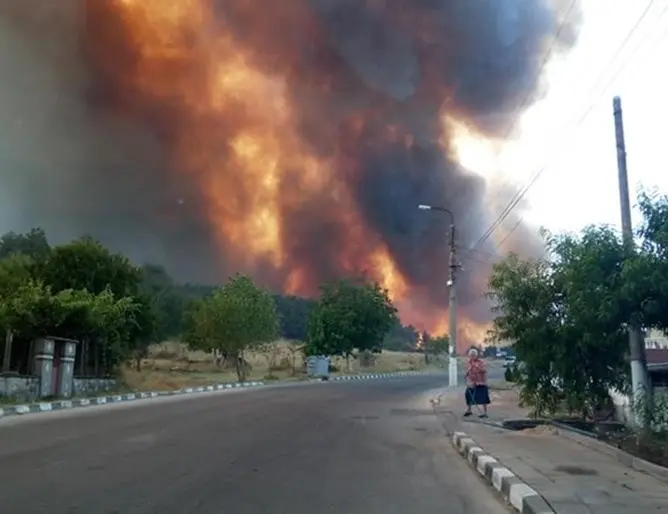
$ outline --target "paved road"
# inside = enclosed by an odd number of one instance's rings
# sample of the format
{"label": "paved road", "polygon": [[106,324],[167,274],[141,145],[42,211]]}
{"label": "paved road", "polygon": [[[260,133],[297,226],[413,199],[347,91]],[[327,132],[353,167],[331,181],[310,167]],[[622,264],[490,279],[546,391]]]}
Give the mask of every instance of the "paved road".
{"label": "paved road", "polygon": [[196,514],[282,514],[331,513],[501,514],[507,511],[450,446],[427,401],[435,388],[442,386],[444,378],[431,376],[348,383],[313,384],[152,400],[147,402],[47,413],[0,421],[0,511],[15,514],[146,514],[151,513]]}

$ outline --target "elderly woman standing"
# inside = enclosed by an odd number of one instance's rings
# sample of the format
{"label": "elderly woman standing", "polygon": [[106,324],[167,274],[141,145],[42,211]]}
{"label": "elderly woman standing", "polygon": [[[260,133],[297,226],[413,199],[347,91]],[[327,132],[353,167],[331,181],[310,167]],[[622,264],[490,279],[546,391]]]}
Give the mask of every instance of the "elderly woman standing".
{"label": "elderly woman standing", "polygon": [[477,405],[482,406],[483,412],[480,417],[487,418],[487,407],[490,403],[489,391],[487,383],[487,373],[484,361],[480,359],[478,351],[472,348],[469,352],[469,359],[467,364],[466,377],[467,388],[466,391],[466,401],[467,409],[464,416],[472,416],[471,409],[473,405]]}

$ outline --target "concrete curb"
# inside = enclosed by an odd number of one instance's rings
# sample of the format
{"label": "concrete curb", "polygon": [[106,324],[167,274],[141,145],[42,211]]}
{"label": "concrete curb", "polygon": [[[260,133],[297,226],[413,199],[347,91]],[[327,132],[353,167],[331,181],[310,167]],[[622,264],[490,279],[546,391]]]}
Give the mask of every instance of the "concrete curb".
{"label": "concrete curb", "polygon": [[401,377],[437,374],[440,372],[436,371],[428,371],[424,372],[416,371],[407,371],[405,372],[383,373],[367,374],[355,375],[333,376],[325,381],[338,381],[361,380]]}
{"label": "concrete curb", "polygon": [[[45,402],[18,405],[0,408],[0,419],[4,417],[76,408],[125,402],[139,400],[148,400],[152,398],[238,389],[256,388],[269,385],[262,381],[251,381],[242,383],[229,383],[196,387],[192,387],[169,391],[138,392],[125,394]],[[353,380],[364,380],[422,375],[426,375],[434,372],[399,372],[397,373],[371,374],[331,377],[329,381]],[[311,380],[310,382],[322,383],[322,380]]]}
{"label": "concrete curb", "polygon": [[68,400],[62,400],[19,405],[8,407],[0,408],[0,418],[10,416],[69,409],[76,408],[100,405],[113,404],[138,400],[145,400],[160,397],[227,390],[245,388],[255,388],[266,384],[260,381],[252,381],[243,383],[230,383],[205,386],[168,391],[142,392],[87,398],[80,398]]}
{"label": "concrete curb", "polygon": [[503,496],[506,501],[518,512],[522,514],[556,514],[540,494],[524,482],[509,469],[504,466],[496,459],[487,453],[480,447],[465,432],[454,432],[451,439],[453,446],[486,481]]}

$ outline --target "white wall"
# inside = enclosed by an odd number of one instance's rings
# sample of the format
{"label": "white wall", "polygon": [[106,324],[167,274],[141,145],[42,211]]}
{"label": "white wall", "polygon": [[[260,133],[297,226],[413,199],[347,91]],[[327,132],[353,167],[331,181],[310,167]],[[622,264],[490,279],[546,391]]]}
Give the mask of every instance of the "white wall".
{"label": "white wall", "polygon": [[615,411],[615,416],[616,420],[624,423],[627,425],[631,424],[632,420],[631,403],[629,396],[620,393],[612,389],[608,391],[613,402]]}

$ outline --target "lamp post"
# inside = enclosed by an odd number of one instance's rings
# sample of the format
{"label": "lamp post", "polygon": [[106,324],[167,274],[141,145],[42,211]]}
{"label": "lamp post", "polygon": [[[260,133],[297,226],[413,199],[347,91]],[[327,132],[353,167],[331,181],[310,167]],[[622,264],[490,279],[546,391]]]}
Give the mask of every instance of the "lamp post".
{"label": "lamp post", "polygon": [[448,214],[450,221],[449,263],[449,277],[447,283],[449,290],[449,386],[458,386],[456,347],[457,341],[457,316],[456,273],[458,269],[456,261],[455,232],[455,225],[453,212],[448,209],[441,207],[423,204],[417,206],[421,210],[439,211]]}

